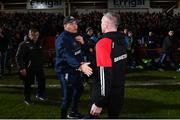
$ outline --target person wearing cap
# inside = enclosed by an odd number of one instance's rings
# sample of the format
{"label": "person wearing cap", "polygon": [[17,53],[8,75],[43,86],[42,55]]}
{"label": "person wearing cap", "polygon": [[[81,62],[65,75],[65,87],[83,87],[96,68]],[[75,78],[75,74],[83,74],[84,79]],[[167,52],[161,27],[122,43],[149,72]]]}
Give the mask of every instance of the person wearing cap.
{"label": "person wearing cap", "polygon": [[[57,75],[59,81],[60,79],[60,84],[61,84],[63,99],[62,97],[61,108],[61,118],[80,118],[83,116],[79,113],[78,108],[78,104],[80,100],[81,95],[83,91],[83,82],[81,77],[81,73],[83,73],[89,76],[92,74],[92,70],[88,65],[91,63],[83,62],[83,59],[81,47],[84,43],[84,42],[83,38],[79,35],[77,35],[78,29],[78,20],[76,19],[72,16],[68,16],[66,17],[65,17],[63,22],[64,26],[64,30],[57,38],[55,42],[56,54],[56,59],[55,68]],[[68,112],[69,106],[71,109],[68,115]]]}
{"label": "person wearing cap", "polygon": [[92,27],[88,27],[87,29],[86,27],[86,33],[85,37],[89,38],[89,40],[90,38],[93,43],[97,43],[98,39],[95,35],[94,32],[94,31]]}
{"label": "person wearing cap", "polygon": [[[95,70],[96,70],[96,66],[95,62],[96,64],[95,51],[95,46],[98,40],[94,33],[93,28],[91,27],[87,27],[86,32],[87,33],[83,36],[84,42],[85,40],[85,44],[86,48],[85,46],[83,50],[84,54],[84,60],[90,62],[91,62],[91,67],[93,68],[94,72],[92,73],[96,73]],[[89,77],[85,76],[84,77],[85,86],[87,82],[88,84],[88,81]],[[90,76],[93,77],[94,77],[94,75],[94,74]]]}

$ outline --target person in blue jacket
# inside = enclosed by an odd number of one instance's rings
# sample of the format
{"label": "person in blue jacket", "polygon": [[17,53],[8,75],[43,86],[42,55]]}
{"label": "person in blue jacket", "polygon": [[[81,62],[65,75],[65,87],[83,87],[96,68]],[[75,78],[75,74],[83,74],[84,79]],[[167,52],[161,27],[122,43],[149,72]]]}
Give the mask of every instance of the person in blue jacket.
{"label": "person in blue jacket", "polygon": [[[59,81],[60,79],[60,83],[61,85],[63,98],[61,104],[61,118],[80,118],[83,116],[79,113],[78,109],[78,105],[83,89],[83,83],[81,75],[81,71],[82,72],[88,76],[92,75],[92,70],[88,65],[91,63],[83,62],[83,59],[82,52],[81,48],[84,43],[84,42],[83,38],[79,35],[77,35],[78,27],[78,21],[72,16],[68,16],[66,17],[65,17],[63,22],[64,26],[64,30],[57,38],[55,43],[56,53],[56,59],[55,68],[57,75]],[[69,107],[71,107],[69,114],[67,114],[68,112]]]}

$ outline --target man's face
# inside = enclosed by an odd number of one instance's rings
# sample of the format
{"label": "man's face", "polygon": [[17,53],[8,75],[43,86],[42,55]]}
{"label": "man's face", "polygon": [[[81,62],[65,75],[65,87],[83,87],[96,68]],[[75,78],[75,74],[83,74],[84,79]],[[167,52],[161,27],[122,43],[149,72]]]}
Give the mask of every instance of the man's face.
{"label": "man's face", "polygon": [[66,23],[64,26],[65,29],[69,32],[73,33],[77,33],[78,31],[78,26],[76,21],[71,22],[73,23]]}
{"label": "man's face", "polygon": [[93,30],[89,30],[87,34],[90,36],[94,35],[93,34]]}
{"label": "man's face", "polygon": [[149,36],[152,36],[152,32],[149,32]]}
{"label": "man's face", "polygon": [[169,31],[168,35],[169,33],[169,36],[173,36],[174,34],[174,32],[173,31]]}
{"label": "man's face", "polygon": [[39,36],[39,32],[34,32],[30,31],[29,33],[29,37],[32,41],[36,42],[38,40]]}
{"label": "man's face", "polygon": [[132,37],[133,33],[132,32],[128,32],[128,36],[131,37]]}
{"label": "man's face", "polygon": [[128,33],[128,29],[125,28],[124,30],[124,34],[127,34]]}
{"label": "man's face", "polygon": [[102,17],[101,22],[101,27],[102,33],[105,33],[106,27],[105,17]]}

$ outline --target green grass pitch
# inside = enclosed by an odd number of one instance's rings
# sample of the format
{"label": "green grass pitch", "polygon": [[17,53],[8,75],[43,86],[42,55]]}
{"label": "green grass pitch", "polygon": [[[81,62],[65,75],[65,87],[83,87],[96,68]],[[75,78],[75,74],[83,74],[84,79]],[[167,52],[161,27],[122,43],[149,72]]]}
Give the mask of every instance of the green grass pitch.
{"label": "green grass pitch", "polygon": [[[165,72],[155,71],[134,70],[128,72],[126,76],[126,81],[125,94],[124,105],[120,117],[129,119],[134,118],[164,118],[162,119],[169,118],[171,119],[176,118],[180,118],[180,73],[173,71],[163,71]],[[25,105],[23,101],[23,91],[22,82],[16,73],[14,73],[10,76],[6,76],[2,79],[0,79],[0,119],[12,119],[16,118],[17,119],[56,119],[60,118],[61,89],[59,85],[59,81],[56,79],[56,75],[54,69],[45,69],[46,72],[47,86],[46,92],[47,90],[48,101],[43,102],[36,100],[35,96],[37,88],[33,86],[33,92],[32,99],[34,104],[29,106]],[[88,109],[88,105],[90,90],[88,85],[85,90],[81,99],[80,105],[80,112],[87,115]],[[102,117],[106,117],[106,111],[103,111]]]}

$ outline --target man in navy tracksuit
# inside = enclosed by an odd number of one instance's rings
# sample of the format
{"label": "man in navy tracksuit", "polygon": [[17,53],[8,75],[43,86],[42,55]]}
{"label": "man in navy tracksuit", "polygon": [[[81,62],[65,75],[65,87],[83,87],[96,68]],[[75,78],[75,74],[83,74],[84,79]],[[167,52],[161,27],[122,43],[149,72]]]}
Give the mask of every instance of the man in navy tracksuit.
{"label": "man in navy tracksuit", "polygon": [[[55,44],[56,50],[56,60],[55,67],[57,74],[58,79],[59,79],[61,84],[62,92],[63,97],[61,105],[61,118],[81,118],[81,116],[78,110],[78,105],[83,89],[83,82],[81,76],[81,71],[88,76],[92,74],[92,69],[88,66],[89,64],[82,61],[83,59],[81,48],[81,43],[83,46],[84,42],[83,38],[79,35],[77,37],[77,30],[78,28],[77,21],[74,17],[70,16],[64,18],[64,32],[61,33],[56,40]],[[69,114],[67,115],[69,106],[71,105],[71,109]]]}
{"label": "man in navy tracksuit", "polygon": [[96,64],[99,72],[97,77],[93,82],[92,94],[91,99],[91,104],[90,113],[93,117],[95,116],[99,116],[102,111],[102,108],[105,107],[107,108],[108,116],[108,118],[115,118],[117,119],[122,108],[124,96],[124,91],[125,71],[126,65],[127,53],[126,49],[124,45],[123,36],[118,31],[117,33],[117,28],[119,24],[119,17],[117,14],[108,12],[103,16],[101,25],[102,31],[103,34],[104,32],[104,36],[97,42],[96,47]]}

